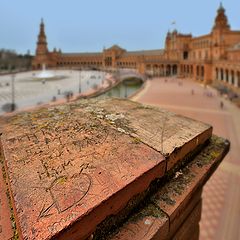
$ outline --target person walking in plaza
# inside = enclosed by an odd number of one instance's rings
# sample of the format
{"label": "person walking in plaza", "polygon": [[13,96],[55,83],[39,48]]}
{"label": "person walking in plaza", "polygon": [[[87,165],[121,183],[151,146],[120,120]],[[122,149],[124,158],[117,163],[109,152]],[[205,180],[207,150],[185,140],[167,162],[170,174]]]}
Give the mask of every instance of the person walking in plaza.
{"label": "person walking in plaza", "polygon": [[224,105],[224,104],[221,100],[220,102],[220,108],[223,109]]}

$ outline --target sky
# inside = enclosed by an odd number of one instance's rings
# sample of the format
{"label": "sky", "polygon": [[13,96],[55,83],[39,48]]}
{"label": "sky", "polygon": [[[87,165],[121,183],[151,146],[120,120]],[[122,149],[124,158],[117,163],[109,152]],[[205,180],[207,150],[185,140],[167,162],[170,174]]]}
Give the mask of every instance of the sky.
{"label": "sky", "polygon": [[[119,1],[115,0],[0,0],[0,48],[13,49],[20,53],[26,53],[29,49],[33,55],[35,51],[40,19],[44,19],[49,50],[51,51],[54,47],[61,48],[63,52],[90,52],[101,51],[104,47],[108,48],[116,44],[130,51],[148,49],[159,49],[164,47],[165,38],[167,31],[175,28],[182,33],[191,33],[195,36],[209,33],[213,25],[217,10],[220,4],[220,0],[123,0]],[[240,0],[222,0],[232,29],[236,30],[240,30],[240,17],[239,13],[240,5]],[[175,25],[171,24],[176,21]]]}

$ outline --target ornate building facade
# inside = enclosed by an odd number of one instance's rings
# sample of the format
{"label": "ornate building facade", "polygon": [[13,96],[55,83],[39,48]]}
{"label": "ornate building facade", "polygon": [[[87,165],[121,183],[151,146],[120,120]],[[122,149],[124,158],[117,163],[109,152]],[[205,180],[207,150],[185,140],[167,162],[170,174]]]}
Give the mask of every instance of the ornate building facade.
{"label": "ornate building facade", "polygon": [[81,69],[85,68],[104,69],[115,69],[124,68],[135,69],[141,73],[152,76],[169,76],[176,75],[179,77],[186,77],[201,81],[205,83],[210,83],[213,81],[219,81],[232,87],[236,88],[240,88],[240,31],[231,30],[224,8],[221,4],[218,10],[212,29],[210,33],[199,37],[194,37],[190,34],[183,34],[179,33],[175,30],[172,32],[168,32],[165,41],[165,49],[142,51],[128,51],[116,45],[97,53],[63,53],[59,50],[54,49],[51,53],[48,49],[46,37],[44,29],[44,23],[41,21],[36,51],[36,55],[33,60],[32,65],[33,69],[40,69],[43,63],[49,68],[64,69]]}

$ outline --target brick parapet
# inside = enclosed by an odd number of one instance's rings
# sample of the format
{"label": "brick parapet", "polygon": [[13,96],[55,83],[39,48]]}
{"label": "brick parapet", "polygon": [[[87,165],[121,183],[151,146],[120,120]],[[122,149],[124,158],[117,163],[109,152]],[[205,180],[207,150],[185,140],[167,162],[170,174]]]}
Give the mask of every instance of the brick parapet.
{"label": "brick parapet", "polygon": [[[120,224],[130,224],[131,232],[137,232],[136,239],[141,239],[141,233],[151,239],[167,239],[173,236],[191,214],[200,200],[202,186],[225,155],[229,147],[229,143],[217,137],[212,137],[212,128],[208,125],[159,109],[146,106],[129,101],[114,99],[108,100],[87,100],[20,113],[3,118],[1,128],[1,143],[13,211],[20,239],[73,239],[80,240],[92,236],[96,239],[104,239]],[[118,230],[125,238],[119,239],[134,239],[128,228]],[[167,169],[167,164],[172,155],[175,159]],[[136,223],[139,219],[139,226],[145,226],[147,228],[139,227]],[[87,184],[91,177],[91,185]],[[197,221],[195,229],[199,229]],[[144,204],[148,204],[141,210]]]}

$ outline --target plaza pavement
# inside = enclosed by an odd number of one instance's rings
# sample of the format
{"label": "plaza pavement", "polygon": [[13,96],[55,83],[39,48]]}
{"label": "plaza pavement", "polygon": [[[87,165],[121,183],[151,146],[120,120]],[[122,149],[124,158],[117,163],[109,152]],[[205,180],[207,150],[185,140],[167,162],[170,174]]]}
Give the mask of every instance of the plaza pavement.
{"label": "plaza pavement", "polygon": [[[104,72],[96,71],[80,71],[72,70],[56,70],[51,72],[53,72],[57,79],[48,80],[44,81],[35,79],[35,75],[39,72],[34,71],[26,72],[15,74],[14,80],[15,98],[15,102],[17,105],[17,110],[21,110],[25,108],[31,107],[35,107],[37,105],[44,104],[48,103],[52,101],[54,96],[57,101],[64,99],[67,92],[72,92],[74,97],[75,96],[79,95],[79,86],[81,89],[81,93],[86,93],[92,90],[98,86],[102,86],[105,78],[110,76],[106,76]],[[2,106],[5,104],[12,102],[12,88],[11,84],[12,74],[0,76],[0,115],[4,113]]]}
{"label": "plaza pavement", "polygon": [[[201,230],[200,235],[201,240],[240,240],[240,161],[239,157],[240,139],[240,109],[222,97],[218,96],[217,92],[211,88],[206,88],[198,83],[185,79],[167,78],[156,78],[146,82],[145,89],[131,99],[146,104],[158,106],[183,115],[208,123],[212,125],[214,134],[221,136],[230,140],[231,144],[231,150],[204,188],[203,195],[203,210],[200,225]],[[220,106],[221,100],[224,104],[223,110]]]}

